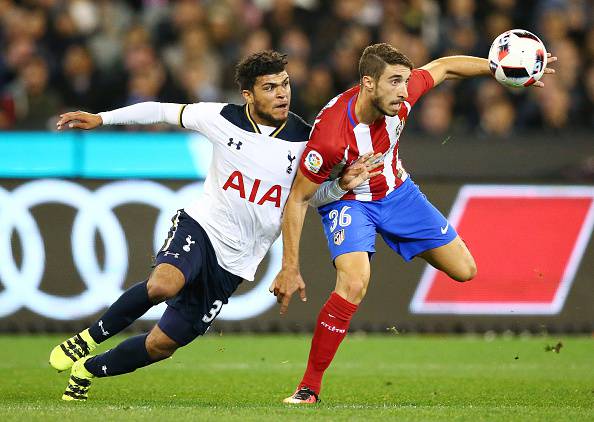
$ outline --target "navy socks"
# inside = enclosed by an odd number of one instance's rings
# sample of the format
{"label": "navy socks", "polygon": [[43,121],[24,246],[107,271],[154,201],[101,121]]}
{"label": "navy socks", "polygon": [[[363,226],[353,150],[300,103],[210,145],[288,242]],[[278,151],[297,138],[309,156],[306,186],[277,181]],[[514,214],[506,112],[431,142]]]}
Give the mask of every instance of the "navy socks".
{"label": "navy socks", "polygon": [[146,349],[145,343],[148,333],[145,333],[125,340],[113,349],[89,359],[84,364],[85,368],[90,372],[97,377],[102,377],[118,375],[132,372],[139,368],[146,366],[153,363]]}
{"label": "navy socks", "polygon": [[98,321],[89,327],[89,333],[96,343],[101,343],[121,331],[149,310],[153,305],[149,299],[147,287],[147,282],[146,280],[133,286],[123,293],[118,300],[111,305]]}

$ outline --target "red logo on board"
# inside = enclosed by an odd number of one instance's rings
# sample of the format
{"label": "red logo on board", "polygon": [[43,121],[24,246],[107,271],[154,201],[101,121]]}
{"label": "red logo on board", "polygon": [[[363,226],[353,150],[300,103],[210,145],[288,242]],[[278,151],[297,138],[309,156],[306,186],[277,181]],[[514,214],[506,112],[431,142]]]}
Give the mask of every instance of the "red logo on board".
{"label": "red logo on board", "polygon": [[594,188],[570,186],[559,187],[523,186],[466,186],[461,189],[452,209],[449,220],[467,244],[477,262],[478,274],[471,282],[457,283],[428,265],[410,305],[411,313],[444,314],[556,314],[561,311],[591,235],[594,222]]}

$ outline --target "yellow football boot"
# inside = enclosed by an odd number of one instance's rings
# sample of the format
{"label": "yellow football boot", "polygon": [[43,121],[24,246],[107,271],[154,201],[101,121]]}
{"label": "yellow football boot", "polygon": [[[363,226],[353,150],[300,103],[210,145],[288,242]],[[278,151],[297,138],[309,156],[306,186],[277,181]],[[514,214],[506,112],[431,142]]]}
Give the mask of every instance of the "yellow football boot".
{"label": "yellow football boot", "polygon": [[85,401],[88,397],[88,391],[90,387],[92,378],[95,376],[85,368],[84,363],[93,356],[86,356],[72,364],[71,373],[68,384],[61,400],[70,401]]}
{"label": "yellow football boot", "polygon": [[49,362],[52,367],[60,372],[71,368],[75,362],[84,357],[88,356],[92,350],[96,348],[97,344],[90,335],[88,328],[80,333],[70,338],[53,348],[50,355]]}

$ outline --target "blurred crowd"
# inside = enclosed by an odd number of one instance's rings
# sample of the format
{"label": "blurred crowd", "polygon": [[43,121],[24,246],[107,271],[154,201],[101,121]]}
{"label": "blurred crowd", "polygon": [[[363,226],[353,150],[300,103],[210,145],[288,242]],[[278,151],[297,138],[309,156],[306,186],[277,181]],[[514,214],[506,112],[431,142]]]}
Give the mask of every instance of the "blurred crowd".
{"label": "blurred crowd", "polygon": [[96,112],[144,101],[181,102],[215,101],[242,102],[233,80],[234,65],[242,57],[256,51],[273,48],[288,54],[293,99],[292,110],[311,122],[318,111],[329,99],[358,82],[358,57],[364,47],[373,42],[389,42],[408,55],[418,67],[443,55],[464,54],[486,57],[492,40],[507,29],[524,28],[538,34],[559,61],[553,65],[557,76],[544,76],[545,89],[509,90],[490,78],[445,83],[428,94],[417,106],[408,129],[439,136],[457,132],[488,136],[505,136],[525,130],[543,128],[551,130],[594,130],[594,3],[589,0],[203,0],[0,0],[0,130],[36,130],[51,128],[58,113],[68,110],[79,109]]}

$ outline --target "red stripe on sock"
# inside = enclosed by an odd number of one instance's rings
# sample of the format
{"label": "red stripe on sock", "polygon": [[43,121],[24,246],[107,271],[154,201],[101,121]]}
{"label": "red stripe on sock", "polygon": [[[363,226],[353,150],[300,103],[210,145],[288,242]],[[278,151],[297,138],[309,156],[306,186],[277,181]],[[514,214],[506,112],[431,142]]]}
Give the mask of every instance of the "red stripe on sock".
{"label": "red stripe on sock", "polygon": [[358,306],[346,300],[334,292],[322,308],[319,314],[313,336],[310,351],[307,368],[299,387],[307,386],[319,395],[321,388],[321,384],[324,373],[332,361],[340,344],[346,335],[352,316],[356,311]]}

